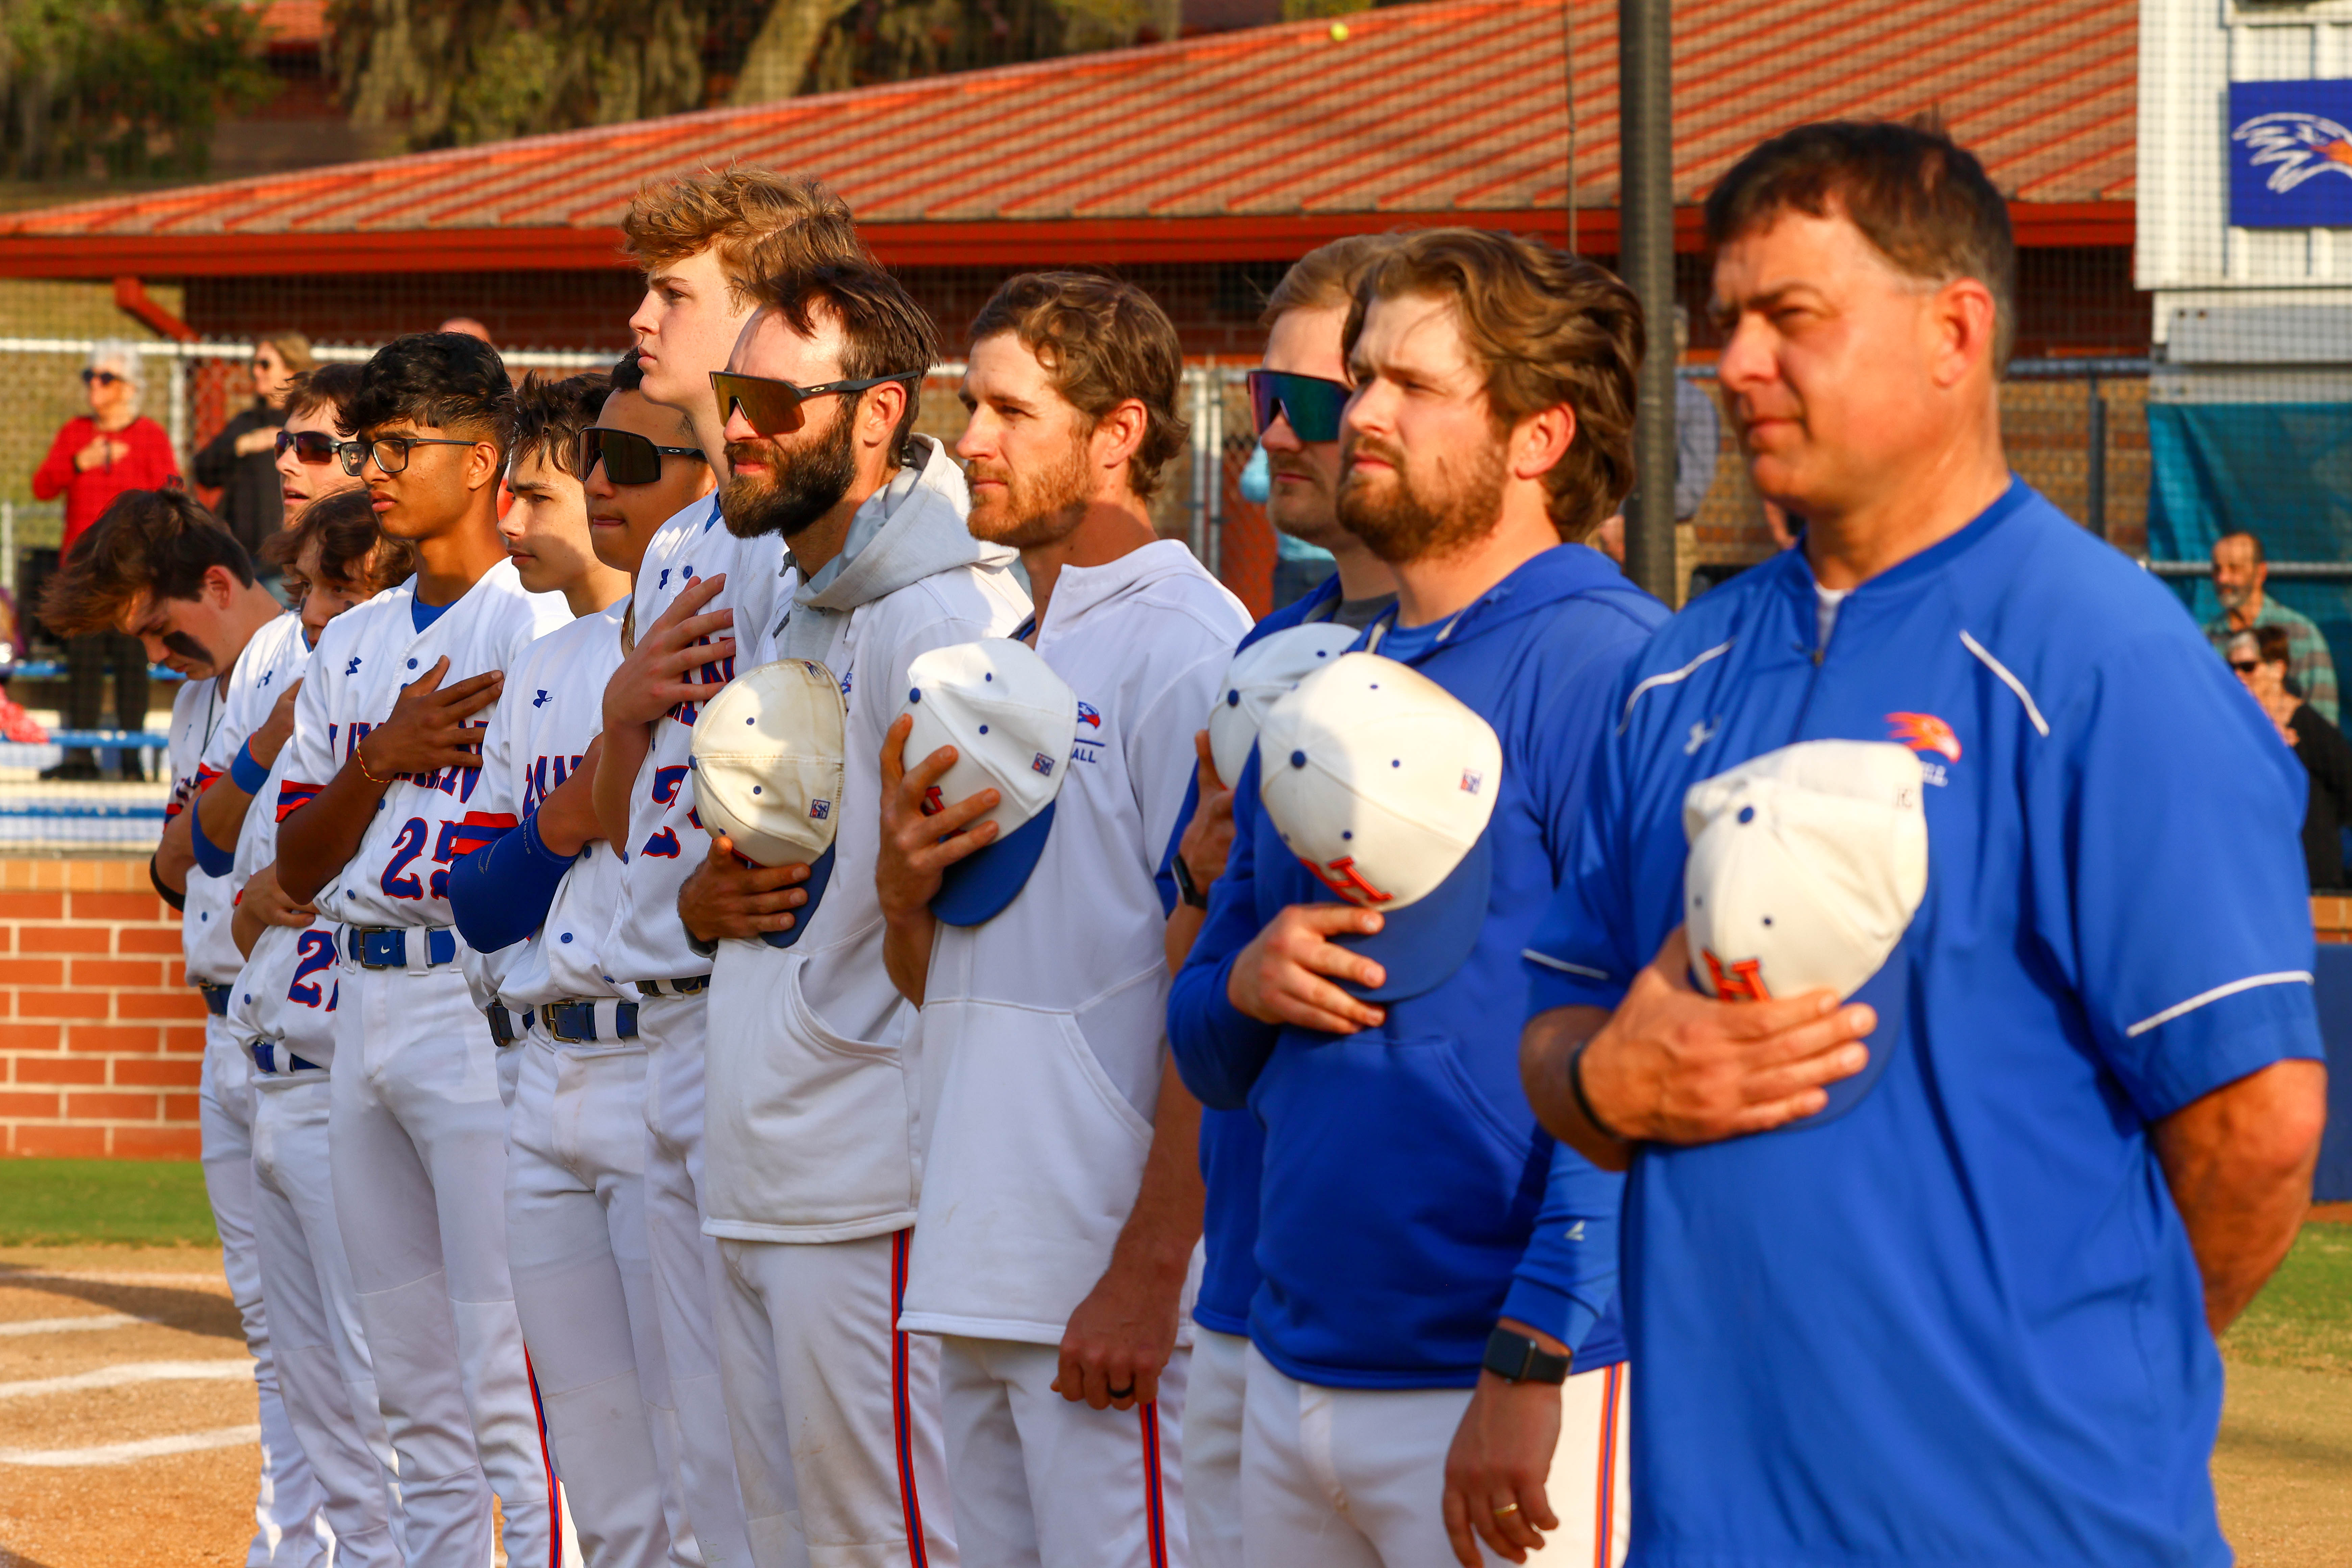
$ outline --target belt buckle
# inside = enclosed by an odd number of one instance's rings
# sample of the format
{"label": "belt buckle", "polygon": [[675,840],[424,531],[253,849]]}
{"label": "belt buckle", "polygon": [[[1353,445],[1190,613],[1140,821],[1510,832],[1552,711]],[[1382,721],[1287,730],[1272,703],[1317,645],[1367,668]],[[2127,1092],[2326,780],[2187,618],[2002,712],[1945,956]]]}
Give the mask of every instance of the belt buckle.
{"label": "belt buckle", "polygon": [[564,1002],[548,1005],[541,1010],[545,1026],[554,1038],[567,1044],[597,1044],[596,1024],[593,1003],[584,1002]]}
{"label": "belt buckle", "polygon": [[398,928],[354,928],[359,942],[359,961],[362,968],[377,969],[406,967],[405,931]]}

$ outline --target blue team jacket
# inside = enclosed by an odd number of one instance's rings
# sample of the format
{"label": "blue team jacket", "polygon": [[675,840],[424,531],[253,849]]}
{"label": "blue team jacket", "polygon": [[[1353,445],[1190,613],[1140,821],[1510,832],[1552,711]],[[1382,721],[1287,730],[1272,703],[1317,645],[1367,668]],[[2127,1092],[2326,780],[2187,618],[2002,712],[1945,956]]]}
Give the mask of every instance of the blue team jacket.
{"label": "blue team jacket", "polygon": [[2197,1267],[2150,1143],[2149,1125],[2207,1092],[2286,1057],[2317,1057],[2311,922],[2299,850],[2303,770],[2168,589],[2018,482],[1966,529],[1859,585],[1822,643],[1813,576],[1799,551],[1753,569],[1677,615],[1628,670],[1591,778],[1574,867],[1531,946],[1532,1007],[1612,1005],[1683,918],[1684,797],[1690,785],[1788,743],[1824,739],[1905,743],[1925,764],[1927,890],[1899,947],[1858,994],[1879,1010],[1869,1068],[1833,1090],[1827,1111],[1778,1131],[1693,1148],[1643,1147],[1625,1194],[1622,1303],[1633,1350],[1633,1568],[1845,1568],[2228,1563],[2208,1471],[2221,1391]]}
{"label": "blue team jacket", "polygon": [[1620,1183],[1541,1133],[1520,1088],[1517,1056],[1528,985],[1518,955],[1564,873],[1591,754],[1608,717],[1619,673],[1666,613],[1595,551],[1563,545],[1531,560],[1462,613],[1412,664],[1489,721],[1504,747],[1503,782],[1491,823],[1494,890],[1479,943],[1460,971],[1433,991],[1390,1005],[1382,1026],[1344,1037],[1265,1025],[1239,1014],[1225,998],[1234,957],[1284,907],[1328,896],[1281,846],[1258,800],[1255,755],[1237,788],[1235,844],[1202,932],[1171,994],[1169,1037],[1184,1081],[1213,1109],[1250,1108],[1265,1134],[1255,1258],[1263,1277],[1248,1316],[1253,1343],[1286,1373],[1317,1385],[1384,1388],[1470,1386],[1497,1317],[1517,1317],[1578,1347],[1580,1370],[1622,1359],[1613,1333],[1589,1334],[1614,1296]]}

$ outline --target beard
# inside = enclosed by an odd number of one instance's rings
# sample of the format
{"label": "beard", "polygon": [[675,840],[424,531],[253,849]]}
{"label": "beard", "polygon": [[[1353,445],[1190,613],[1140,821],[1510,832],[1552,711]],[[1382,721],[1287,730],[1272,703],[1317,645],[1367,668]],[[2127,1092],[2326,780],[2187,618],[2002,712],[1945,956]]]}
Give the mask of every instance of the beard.
{"label": "beard", "polygon": [[721,512],[730,533],[741,540],[773,534],[790,540],[839,504],[856,479],[852,425],[841,400],[834,398],[835,416],[824,434],[808,437],[788,448],[774,437],[727,444],[726,454],[731,463],[739,458],[771,465],[765,478],[731,473],[720,491]]}
{"label": "beard", "polygon": [[974,501],[968,519],[968,529],[975,538],[1019,550],[1040,548],[1066,538],[1084,517],[1087,494],[1087,435],[1075,436],[1062,459],[1033,473],[1021,473],[1003,465],[974,461],[967,471],[970,479],[1002,481],[1007,489],[1002,500]]}
{"label": "beard", "polygon": [[[1375,437],[1359,436],[1343,446],[1343,476],[1336,497],[1339,521],[1381,561],[1392,566],[1454,553],[1490,532],[1498,523],[1506,479],[1499,444],[1489,444],[1458,459],[1439,456],[1422,468],[1411,464],[1404,450]],[[1389,474],[1370,477],[1351,465],[1359,451],[1391,464]]]}

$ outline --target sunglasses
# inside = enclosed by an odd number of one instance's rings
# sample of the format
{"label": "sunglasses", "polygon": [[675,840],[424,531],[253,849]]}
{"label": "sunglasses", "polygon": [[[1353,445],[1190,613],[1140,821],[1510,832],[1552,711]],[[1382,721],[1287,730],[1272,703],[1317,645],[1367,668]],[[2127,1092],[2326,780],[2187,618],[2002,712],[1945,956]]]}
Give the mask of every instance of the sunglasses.
{"label": "sunglasses", "polygon": [[2242,662],[2231,659],[2229,666],[2234,670],[2242,674],[2251,674],[2260,668],[2259,661],[2251,660]]}
{"label": "sunglasses", "polygon": [[355,447],[358,443],[341,443],[331,434],[319,431],[289,432],[281,428],[275,437],[275,454],[281,457],[292,449],[300,463],[315,466],[326,464],[336,458],[347,444]]}
{"label": "sunglasses", "polygon": [[123,382],[126,378],[110,371],[91,369],[85,369],[79,374],[85,385],[93,384],[110,387]]}
{"label": "sunglasses", "polygon": [[361,475],[370,456],[387,477],[404,472],[408,465],[412,449],[419,446],[436,445],[457,447],[472,447],[481,443],[454,438],[432,438],[400,436],[389,436],[343,443],[338,449],[345,472],[354,478]]}
{"label": "sunglasses", "polygon": [[1339,438],[1341,416],[1353,390],[1340,382],[1287,373],[1261,370],[1248,373],[1246,384],[1257,431],[1262,437],[1278,415],[1286,418],[1299,441],[1309,443],[1332,442]]}
{"label": "sunglasses", "polygon": [[661,459],[666,455],[707,461],[706,455],[700,448],[657,445],[644,436],[616,429],[592,426],[581,432],[577,471],[583,484],[601,460],[608,480],[614,485],[641,485],[655,482],[661,478]]}
{"label": "sunglasses", "polygon": [[795,432],[805,423],[801,405],[815,397],[864,391],[886,384],[916,380],[922,372],[907,372],[861,379],[839,381],[803,388],[782,380],[723,372],[711,373],[711,383],[717,397],[722,426],[739,408],[758,435],[771,437]]}

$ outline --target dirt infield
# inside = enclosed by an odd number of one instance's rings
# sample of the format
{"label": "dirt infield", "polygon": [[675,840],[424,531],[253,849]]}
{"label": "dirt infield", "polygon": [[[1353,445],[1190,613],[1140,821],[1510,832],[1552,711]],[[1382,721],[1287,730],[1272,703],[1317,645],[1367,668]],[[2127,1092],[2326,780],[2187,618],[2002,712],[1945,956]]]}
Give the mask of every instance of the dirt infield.
{"label": "dirt infield", "polygon": [[[241,1331],[218,1269],[218,1252],[196,1248],[0,1248],[0,1568],[238,1568],[254,1528],[255,1407]],[[2352,1375],[2232,1361],[2228,1407],[2213,1467],[2226,1529],[2246,1568],[2333,1568],[2352,1555]]]}

